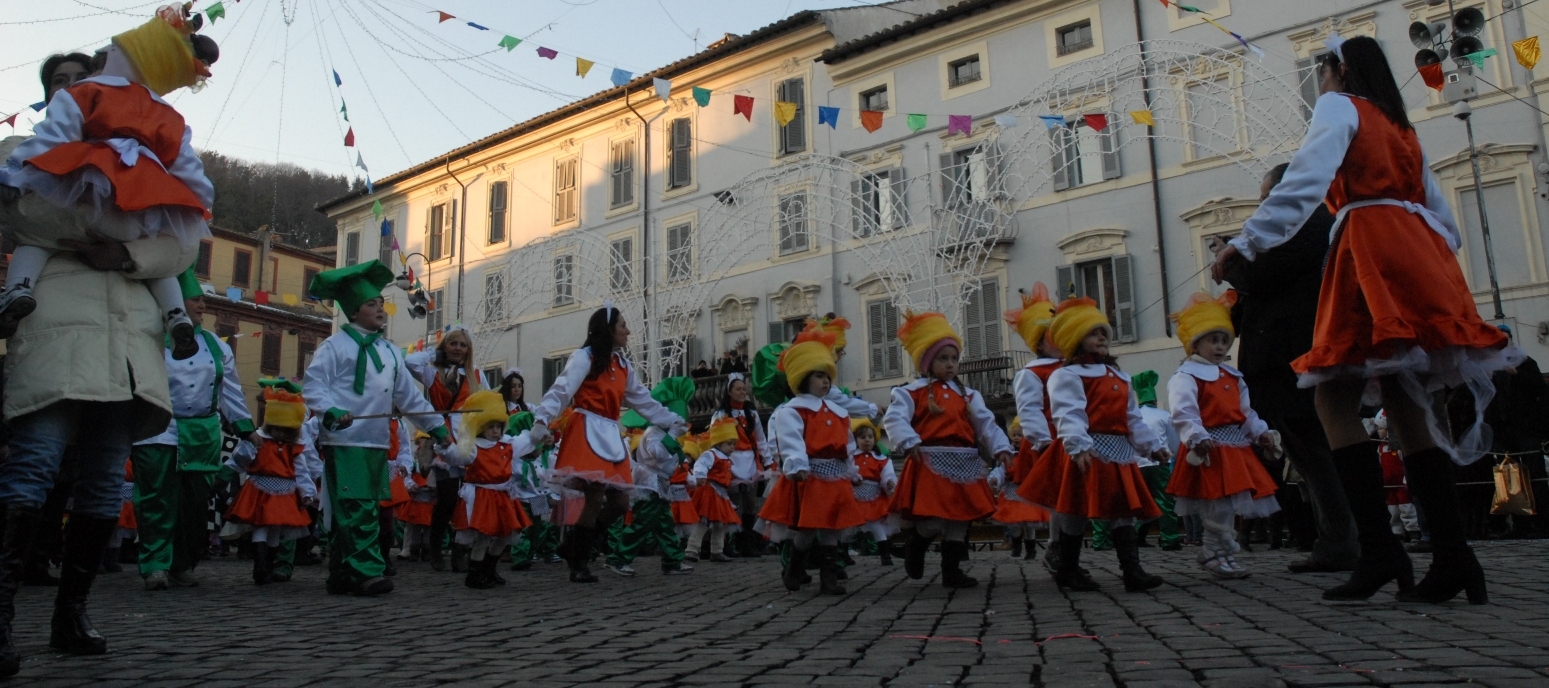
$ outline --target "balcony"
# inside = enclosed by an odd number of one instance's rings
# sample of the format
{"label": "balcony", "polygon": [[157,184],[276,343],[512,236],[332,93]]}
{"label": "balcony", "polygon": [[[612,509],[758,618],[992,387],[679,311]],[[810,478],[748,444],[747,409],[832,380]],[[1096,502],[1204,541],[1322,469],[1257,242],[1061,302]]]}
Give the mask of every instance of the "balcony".
{"label": "balcony", "polygon": [[[689,423],[697,431],[706,428],[713,413],[718,409],[728,383],[728,375],[716,375],[694,378],[696,390],[689,402]],[[749,397],[765,421],[773,408]]]}
{"label": "balcony", "polygon": [[1019,351],[1008,351],[982,358],[962,361],[959,368],[959,379],[964,385],[981,393],[988,408],[1008,418],[1016,414],[1013,384],[1015,374],[1033,360],[1033,354]]}

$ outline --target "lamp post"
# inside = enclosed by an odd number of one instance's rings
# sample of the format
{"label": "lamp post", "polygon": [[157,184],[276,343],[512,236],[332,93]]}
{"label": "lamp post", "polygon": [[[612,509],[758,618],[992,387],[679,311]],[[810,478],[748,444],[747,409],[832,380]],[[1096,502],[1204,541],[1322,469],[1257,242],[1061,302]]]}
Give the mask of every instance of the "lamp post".
{"label": "lamp post", "polygon": [[425,318],[431,305],[422,288],[415,289],[416,281],[411,279],[407,267],[407,261],[409,257],[418,256],[423,260],[427,280],[431,279],[431,264],[428,258],[423,253],[413,252],[404,255],[405,270],[399,274],[395,281],[396,286],[408,293],[410,305],[409,313],[412,319]]}

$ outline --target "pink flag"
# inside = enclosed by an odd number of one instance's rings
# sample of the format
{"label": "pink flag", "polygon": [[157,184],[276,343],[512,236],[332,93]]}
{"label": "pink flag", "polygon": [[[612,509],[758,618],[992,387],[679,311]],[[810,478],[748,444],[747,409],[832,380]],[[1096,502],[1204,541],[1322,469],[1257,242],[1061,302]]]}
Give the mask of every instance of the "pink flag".
{"label": "pink flag", "polygon": [[965,136],[972,136],[972,117],[965,115],[948,115],[948,131],[949,135],[953,133],[961,133]]}
{"label": "pink flag", "polygon": [[538,56],[551,60],[555,59],[558,55],[557,51],[544,47],[538,47],[537,52]]}

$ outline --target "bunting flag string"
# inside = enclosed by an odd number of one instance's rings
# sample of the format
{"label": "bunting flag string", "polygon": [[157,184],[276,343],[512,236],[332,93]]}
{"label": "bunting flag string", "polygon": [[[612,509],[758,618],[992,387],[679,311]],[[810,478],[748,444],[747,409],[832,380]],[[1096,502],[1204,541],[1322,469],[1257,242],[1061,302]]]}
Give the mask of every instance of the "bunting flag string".
{"label": "bunting flag string", "polygon": [[1149,110],[1135,110],[1128,113],[1135,124],[1154,127],[1155,123],[1153,115]]}
{"label": "bunting flag string", "polygon": [[712,91],[708,89],[700,87],[693,87],[692,92],[693,98],[700,107],[708,107],[710,102]]}
{"label": "bunting flag string", "polygon": [[1231,37],[1254,55],[1261,63],[1265,56],[1264,49],[1250,42],[1242,36],[1228,29],[1217,22],[1206,12],[1198,8],[1171,0],[1159,0],[1164,7],[1174,7],[1182,11],[1197,15],[1200,19]]}
{"label": "bunting flag string", "polygon": [[786,126],[795,119],[797,112],[798,105],[793,102],[777,101],[775,104],[775,120],[780,127]]}
{"label": "bunting flag string", "polygon": [[840,111],[838,107],[819,106],[818,111],[818,122],[819,126],[826,124],[833,130],[837,127],[838,116]]}
{"label": "bunting flag string", "polygon": [[1537,35],[1511,43],[1517,62],[1529,70],[1535,67],[1540,58],[1540,49]]}
{"label": "bunting flag string", "polygon": [[906,123],[908,128],[913,132],[919,132],[927,126],[928,119],[925,114],[907,114]]}
{"label": "bunting flag string", "polygon": [[578,77],[585,78],[587,74],[595,63],[595,62],[578,57],[575,58],[576,64],[576,74]]}
{"label": "bunting flag string", "polygon": [[752,115],[753,103],[754,99],[750,96],[740,95],[734,95],[733,114],[743,114],[747,120],[751,121]]}
{"label": "bunting flag string", "polygon": [[884,113],[880,111],[868,110],[862,110],[860,114],[861,125],[870,133],[873,133],[882,127],[883,122]]}

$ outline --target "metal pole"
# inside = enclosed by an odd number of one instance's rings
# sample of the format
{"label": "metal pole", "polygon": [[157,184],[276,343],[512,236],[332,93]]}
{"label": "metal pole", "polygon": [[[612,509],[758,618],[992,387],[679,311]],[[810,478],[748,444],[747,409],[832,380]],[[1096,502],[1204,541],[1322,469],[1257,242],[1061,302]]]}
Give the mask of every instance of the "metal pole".
{"label": "metal pole", "polygon": [[1506,317],[1503,311],[1493,252],[1493,248],[1485,203],[1483,196],[1483,187],[1471,119],[1470,117],[1464,119],[1468,140],[1472,173],[1476,195],[1476,205],[1479,215],[1490,286],[1493,302],[1495,320],[1502,320]]}
{"label": "metal pole", "polygon": [[[1163,323],[1167,337],[1173,336],[1173,328],[1172,319],[1165,314],[1171,313],[1170,294],[1172,287],[1169,280],[1168,266],[1156,148],[1156,137],[1148,135],[1147,139],[1156,245],[1162,291]],[[1149,67],[1145,60],[1146,48],[1146,39],[1143,28],[1140,4],[1140,0],[1133,1],[1137,39],[1141,46],[1141,67],[1143,103],[1148,112],[1151,108],[1151,88],[1149,80]],[[1134,326],[1137,332],[1140,325],[1137,318]]]}

